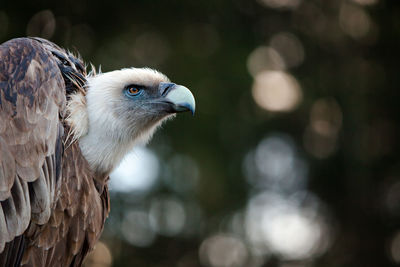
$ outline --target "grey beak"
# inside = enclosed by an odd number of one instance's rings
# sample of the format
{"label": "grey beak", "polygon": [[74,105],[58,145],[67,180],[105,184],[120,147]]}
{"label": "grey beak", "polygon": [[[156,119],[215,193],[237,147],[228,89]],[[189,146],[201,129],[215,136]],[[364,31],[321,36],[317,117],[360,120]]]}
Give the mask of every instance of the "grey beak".
{"label": "grey beak", "polygon": [[183,86],[170,83],[161,83],[160,85],[160,89],[165,98],[165,100],[172,104],[174,111],[178,112],[191,111],[192,115],[194,115],[195,111],[195,100],[193,95],[189,89]]}

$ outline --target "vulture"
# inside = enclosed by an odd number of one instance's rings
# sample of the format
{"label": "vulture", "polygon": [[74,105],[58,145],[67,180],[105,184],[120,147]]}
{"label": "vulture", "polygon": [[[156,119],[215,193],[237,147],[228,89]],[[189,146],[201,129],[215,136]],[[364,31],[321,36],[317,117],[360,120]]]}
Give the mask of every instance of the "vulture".
{"label": "vulture", "polygon": [[96,72],[94,66],[89,73],[81,58],[45,39],[30,37],[13,39],[0,45],[0,266],[30,266],[34,267],[81,266],[86,255],[92,250],[102,231],[110,208],[108,182],[110,173],[136,144],[147,142],[161,123],[179,112],[195,110],[195,101],[192,93],[186,87],[172,83],[164,74],[149,68],[126,68],[109,72]]}

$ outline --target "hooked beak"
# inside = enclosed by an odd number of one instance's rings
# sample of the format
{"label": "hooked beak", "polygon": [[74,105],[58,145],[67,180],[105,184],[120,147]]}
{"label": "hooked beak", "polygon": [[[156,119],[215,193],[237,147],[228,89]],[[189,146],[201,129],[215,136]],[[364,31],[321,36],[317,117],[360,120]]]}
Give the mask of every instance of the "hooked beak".
{"label": "hooked beak", "polygon": [[170,104],[174,112],[178,112],[191,111],[193,116],[195,112],[195,100],[193,95],[189,89],[183,86],[170,83],[160,83],[159,88],[161,92],[162,96],[164,96],[165,101]]}

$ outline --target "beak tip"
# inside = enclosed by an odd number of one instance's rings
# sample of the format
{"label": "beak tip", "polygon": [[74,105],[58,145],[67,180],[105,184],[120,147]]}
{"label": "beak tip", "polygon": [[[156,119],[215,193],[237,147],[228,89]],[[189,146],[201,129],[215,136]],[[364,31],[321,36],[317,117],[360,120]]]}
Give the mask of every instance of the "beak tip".
{"label": "beak tip", "polygon": [[192,114],[193,117],[195,114],[195,106],[194,102],[192,103],[187,103],[184,105],[187,110],[191,112],[190,113]]}
{"label": "beak tip", "polygon": [[195,114],[195,106],[191,104],[187,104],[187,106],[186,106],[191,113],[193,117]]}

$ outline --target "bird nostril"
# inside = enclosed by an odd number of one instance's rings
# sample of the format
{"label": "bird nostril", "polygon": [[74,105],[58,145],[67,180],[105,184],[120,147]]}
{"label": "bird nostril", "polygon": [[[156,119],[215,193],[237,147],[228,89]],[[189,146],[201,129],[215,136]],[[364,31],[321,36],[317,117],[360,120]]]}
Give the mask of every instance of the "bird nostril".
{"label": "bird nostril", "polygon": [[162,92],[161,95],[164,96],[168,93],[168,91],[176,84],[172,83],[160,83],[160,89],[161,89],[160,91]]}

